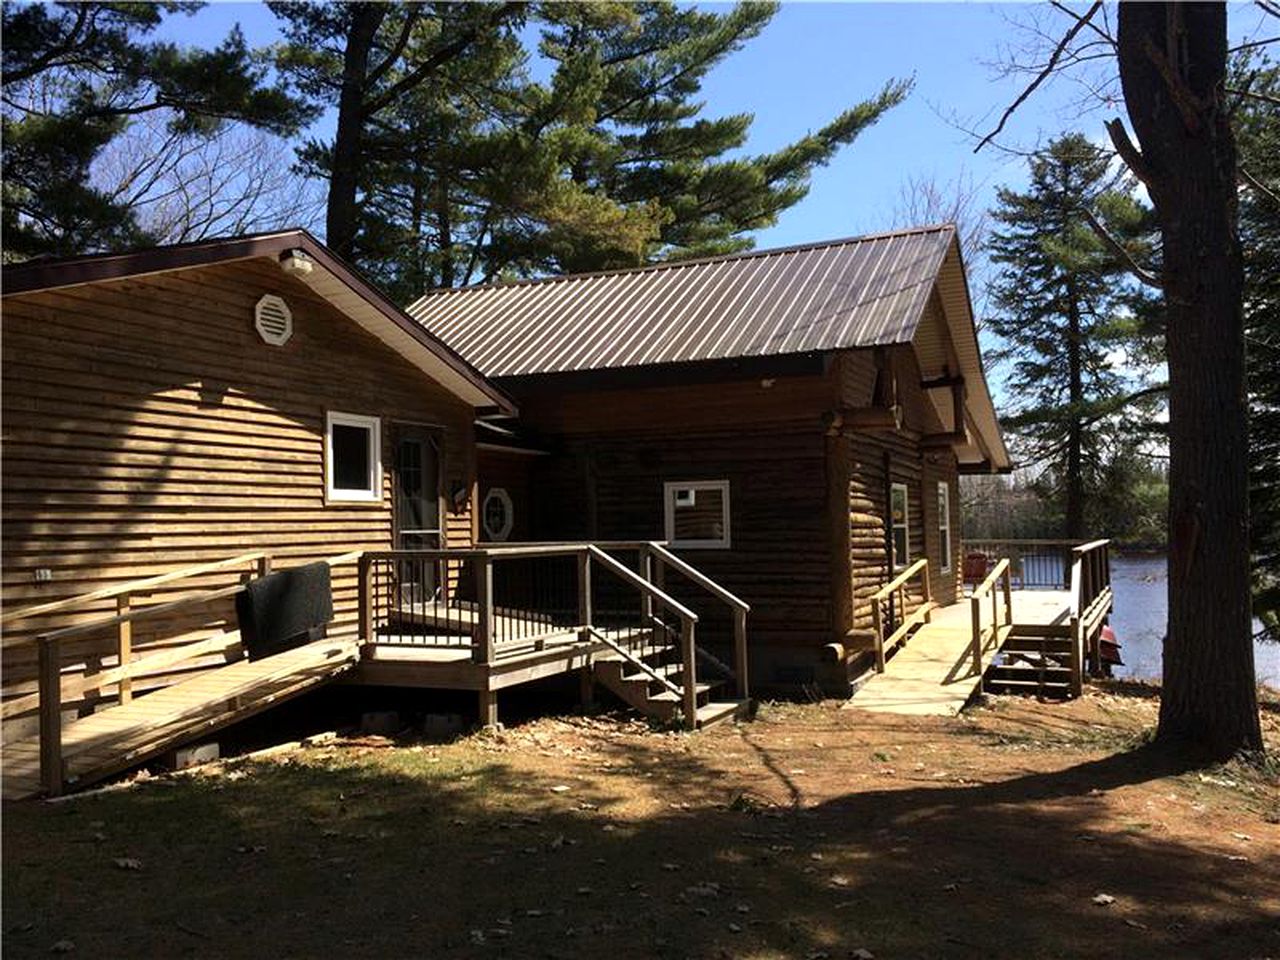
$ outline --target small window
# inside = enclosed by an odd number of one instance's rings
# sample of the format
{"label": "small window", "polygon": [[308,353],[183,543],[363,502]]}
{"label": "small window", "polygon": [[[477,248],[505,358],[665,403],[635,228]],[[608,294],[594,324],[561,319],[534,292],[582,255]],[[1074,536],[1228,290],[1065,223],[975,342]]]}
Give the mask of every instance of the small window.
{"label": "small window", "polygon": [[665,538],[671,545],[684,548],[727,549],[730,545],[729,481],[725,480],[670,483],[664,484],[665,516]]}
{"label": "small window", "polygon": [[909,512],[907,484],[893,483],[891,487],[891,520],[894,569],[901,569],[910,564]]}
{"label": "small window", "polygon": [[489,490],[482,505],[482,522],[487,539],[500,542],[507,540],[513,527],[514,519],[513,502],[508,492],[503,488],[496,487]]}
{"label": "small window", "polygon": [[326,443],[326,499],[332,501],[354,501],[377,502],[382,499],[381,434],[379,418],[330,411],[327,416]]}
{"label": "small window", "polygon": [[941,557],[940,570],[945,573],[950,571],[952,567],[952,544],[950,532],[950,488],[947,482],[937,482],[937,491],[938,526]]}

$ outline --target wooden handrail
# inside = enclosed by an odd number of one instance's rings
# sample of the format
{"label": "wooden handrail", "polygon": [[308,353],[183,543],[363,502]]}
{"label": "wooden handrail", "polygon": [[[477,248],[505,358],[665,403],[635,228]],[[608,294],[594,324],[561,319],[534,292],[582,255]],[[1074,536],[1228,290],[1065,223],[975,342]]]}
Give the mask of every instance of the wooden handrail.
{"label": "wooden handrail", "polygon": [[[115,594],[126,600],[116,607],[120,612],[113,616],[40,634],[36,639],[39,658],[38,684],[35,703],[39,710],[39,733],[42,783],[50,795],[60,794],[64,780],[61,719],[63,696],[61,666],[61,639],[113,625],[121,626],[118,639],[119,662],[116,668],[96,676],[72,682],[72,690],[81,694],[114,681],[120,685],[120,703],[128,702],[131,696],[131,678],[142,668],[177,663],[211,649],[232,634],[191,642],[173,650],[136,660],[131,659],[131,630],[126,628],[138,619],[235,594],[244,589],[244,584],[238,583],[232,586],[190,593],[167,602],[139,608],[132,607],[127,601],[128,593],[120,590]],[[259,576],[270,571],[270,555],[260,551],[253,554],[193,567],[177,572],[189,576],[227,567],[253,559],[257,561]],[[359,560],[360,551],[352,551],[324,559],[331,567]],[[154,586],[159,577],[136,582]],[[171,582],[182,577],[169,575],[164,582]]]}
{"label": "wooden handrail", "polygon": [[662,603],[683,619],[696,624],[699,619],[696,613],[651,583],[647,581],[611,556],[593,545],[587,544],[586,549],[594,559],[598,560],[615,574]]}
{"label": "wooden handrail", "polygon": [[6,626],[15,621],[42,614],[55,612],[74,606],[126,594],[145,592],[154,587],[234,566],[255,562],[265,557],[266,553],[262,551],[255,551],[222,560],[199,564],[160,575],[119,584],[56,601],[51,601],[0,613],[0,626]]}
{"label": "wooden handrail", "polygon": [[979,598],[993,589],[996,582],[1002,575],[1007,573],[1010,569],[1010,560],[1007,558],[1003,558],[996,564],[983,582],[972,591],[971,598]]}
{"label": "wooden handrail", "polygon": [[733,608],[746,612],[750,611],[750,605],[704,574],[668,550],[660,542],[646,542],[646,546],[659,556],[664,564],[674,569]]}
{"label": "wooden handrail", "polygon": [[[733,614],[734,650],[734,668],[729,672],[735,683],[739,699],[747,700],[750,694],[747,636],[747,616],[750,611],[750,605],[666,549],[663,543],[652,541],[640,547],[643,564],[650,557],[657,557],[660,571],[668,566],[729,606]],[[700,650],[705,656],[711,656]]]}
{"label": "wooden handrail", "polygon": [[881,588],[872,596],[871,600],[882,600],[888,597],[894,591],[899,589],[922,570],[927,568],[928,562],[927,558],[921,558],[913,563],[901,572],[893,581]]}
{"label": "wooden handrail", "polygon": [[1012,626],[1012,566],[1009,558],[1002,558],[970,596],[971,615],[971,637],[970,652],[974,674],[978,677],[979,691],[982,684],[982,655],[986,647],[986,630],[982,625],[981,603],[984,597],[990,593],[992,600],[991,636],[994,643],[999,641],[1000,623],[997,595],[994,588],[997,582],[1003,581],[1003,594],[1005,601],[1004,625]]}
{"label": "wooden handrail", "polygon": [[[895,579],[871,596],[875,650],[875,672],[884,673],[886,666],[886,652],[906,637],[912,627],[929,622],[936,604],[932,601],[927,558],[921,558],[908,566]],[[881,603],[899,591],[899,609],[905,609],[905,598],[901,595],[910,580],[921,575],[922,604],[909,616],[905,616],[887,639],[884,634],[884,619],[881,609]]]}
{"label": "wooden handrail", "polygon": [[1073,553],[1081,554],[1093,551],[1110,544],[1111,540],[1107,538],[1092,541],[1072,547]]}
{"label": "wooden handrail", "polygon": [[231,586],[183,594],[174,600],[142,607],[132,607],[127,612],[68,626],[57,630],[41,634],[36,637],[37,642],[44,643],[92,632],[100,629],[127,622],[132,622],[185,607],[231,596],[245,589],[241,583]]}

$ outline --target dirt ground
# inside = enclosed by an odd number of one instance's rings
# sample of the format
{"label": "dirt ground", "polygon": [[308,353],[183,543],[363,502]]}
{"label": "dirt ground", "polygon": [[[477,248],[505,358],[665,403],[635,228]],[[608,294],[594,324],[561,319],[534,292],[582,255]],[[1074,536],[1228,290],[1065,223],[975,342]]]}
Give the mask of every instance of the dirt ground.
{"label": "dirt ground", "polygon": [[[1149,691],[1111,686],[1067,705],[1001,697],[952,720],[873,716],[838,704],[765,704],[755,721],[690,735],[656,731],[624,714],[546,718],[443,745],[413,739],[349,738],[57,803],[19,803],[3,810],[3,925],[5,958],[65,952],[83,957],[366,957],[677,958],[1280,957],[1280,783],[1275,766],[1189,769],[1145,743],[1156,714]],[[1280,705],[1270,702],[1263,713],[1273,756],[1280,753]]]}

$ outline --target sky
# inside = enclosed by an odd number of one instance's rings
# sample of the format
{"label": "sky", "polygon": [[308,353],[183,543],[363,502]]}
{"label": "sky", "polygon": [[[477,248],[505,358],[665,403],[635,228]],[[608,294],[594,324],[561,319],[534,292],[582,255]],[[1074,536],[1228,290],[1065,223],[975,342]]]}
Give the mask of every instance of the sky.
{"label": "sky", "polygon": [[[990,147],[974,155],[974,138],[956,127],[956,120],[985,133],[1026,84],[1024,76],[1000,78],[996,62],[1026,40],[1014,25],[1041,16],[1055,26],[1067,21],[1042,4],[796,2],[785,3],[761,36],[711,71],[703,88],[707,116],[747,112],[755,115],[747,152],[772,151],[823,125],[844,109],[875,94],[890,77],[915,77],[912,95],[813,176],[810,195],[754,237],[761,248],[842,237],[905,225],[902,192],[912,180],[933,179],[944,185],[962,177],[976,188],[980,208],[991,205],[997,185],[1021,186],[1026,180],[1026,158]],[[1043,85],[1015,114],[1000,142],[1024,150],[1066,129],[1078,129],[1102,143],[1104,119],[1118,114],[1115,108],[1080,114],[1080,87],[1064,79]],[[169,18],[164,33],[181,42],[214,44],[237,22],[251,45],[264,45],[279,39],[276,18],[261,3],[213,3],[194,16]],[[1252,3],[1231,6],[1232,36],[1255,35],[1263,16]]]}

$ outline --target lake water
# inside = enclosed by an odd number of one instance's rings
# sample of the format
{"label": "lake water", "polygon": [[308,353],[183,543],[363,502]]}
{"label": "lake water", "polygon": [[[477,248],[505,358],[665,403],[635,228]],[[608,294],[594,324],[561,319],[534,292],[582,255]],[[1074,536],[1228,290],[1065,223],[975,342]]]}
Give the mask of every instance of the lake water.
{"label": "lake water", "polygon": [[[1166,631],[1167,615],[1167,565],[1165,557],[1148,555],[1121,557],[1113,555],[1111,564],[1114,610],[1110,622],[1121,644],[1121,655],[1126,664],[1114,670],[1116,676],[1158,681],[1161,676],[1162,639]],[[1255,642],[1255,666],[1258,682],[1280,689],[1280,644]]]}

